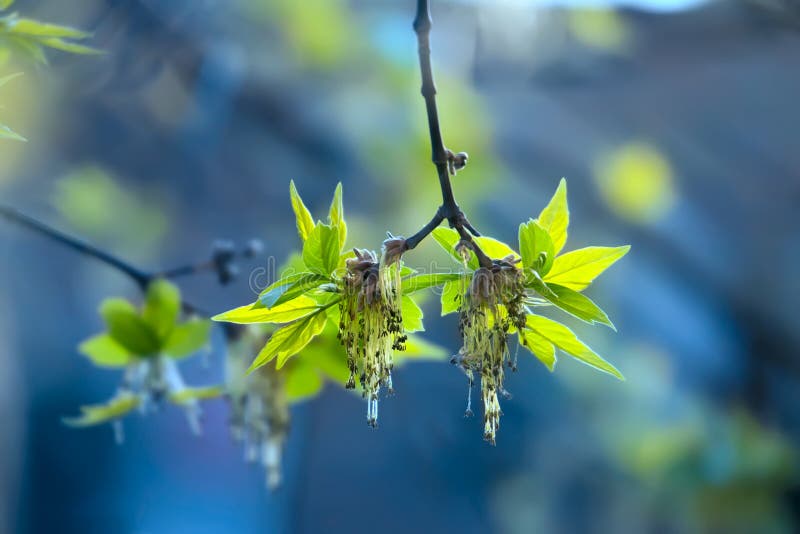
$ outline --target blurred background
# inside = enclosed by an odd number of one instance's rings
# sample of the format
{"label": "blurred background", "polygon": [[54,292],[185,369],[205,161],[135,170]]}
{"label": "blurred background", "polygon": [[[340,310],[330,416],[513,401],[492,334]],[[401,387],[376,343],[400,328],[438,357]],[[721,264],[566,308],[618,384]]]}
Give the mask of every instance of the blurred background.
{"label": "blurred background", "polygon": [[[95,307],[106,296],[139,297],[124,275],[0,220],[0,532],[120,533],[402,532],[796,532],[800,527],[800,477],[797,454],[800,435],[800,281],[800,7],[793,0],[433,1],[433,58],[446,146],[470,153],[470,165],[454,179],[457,199],[481,232],[514,243],[518,223],[539,213],[563,175],[568,181],[572,223],[568,247],[632,244],[632,252],[587,292],[609,312],[620,333],[568,323],[628,377],[622,383],[562,356],[554,375],[527,353],[507,385],[510,392],[496,448],[482,442],[480,417],[463,420],[467,381],[448,363],[411,364],[395,374],[396,396],[381,403],[381,427],[375,432],[364,425],[362,400],[329,385],[319,398],[293,407],[283,489],[269,494],[260,469],[247,465],[227,432],[227,409],[220,400],[207,405],[202,438],[192,436],[179,409],[126,420],[126,443],[117,447],[107,426],[80,431],[62,426],[61,417],[112,395],[119,373],[94,368],[75,346],[102,327]],[[1,90],[2,118],[30,142],[0,142],[0,200],[153,271],[207,258],[214,240],[261,238],[278,263],[299,246],[287,194],[292,178],[315,216],[325,214],[335,183],[342,180],[352,244],[377,249],[387,230],[409,236],[430,219],[440,199],[427,136],[410,0],[19,0],[14,7],[25,15],[91,30],[102,58],[50,54],[49,68],[7,63],[2,72],[26,72]],[[211,273],[180,281],[187,298],[216,313],[254,299],[246,277],[251,264],[236,283],[221,288]],[[456,316],[441,318],[435,297],[425,303],[427,337],[455,352],[459,344]],[[220,381],[222,355],[217,351],[182,366],[191,382]],[[409,256],[410,265],[446,258],[431,241]]]}

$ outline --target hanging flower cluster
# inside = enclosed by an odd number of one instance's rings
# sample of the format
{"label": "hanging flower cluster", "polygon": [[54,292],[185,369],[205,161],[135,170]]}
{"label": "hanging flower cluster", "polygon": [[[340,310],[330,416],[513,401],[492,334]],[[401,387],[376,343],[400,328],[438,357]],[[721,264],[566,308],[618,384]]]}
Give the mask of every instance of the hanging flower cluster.
{"label": "hanging flower cluster", "polygon": [[239,339],[230,344],[226,361],[226,391],[231,407],[230,426],[233,439],[243,444],[245,459],[249,462],[259,462],[266,471],[266,485],[271,489],[278,488],[282,479],[282,461],[283,451],[289,428],[289,401],[286,394],[286,374],[277,372],[274,366],[267,366],[252,373],[245,373],[257,349],[255,345],[256,337],[250,332],[244,331]]}
{"label": "hanging flower cluster", "polygon": [[108,330],[81,343],[79,350],[100,367],[124,369],[123,379],[114,397],[108,403],[82,407],[82,416],[64,419],[67,424],[83,427],[112,422],[117,441],[121,442],[123,438],[121,418],[137,408],[141,414],[157,412],[166,400],[181,407],[185,410],[190,427],[195,434],[199,434],[201,409],[198,401],[218,396],[222,389],[216,386],[195,388],[186,386],[178,367],[177,360],[197,353],[208,344],[210,321],[196,318],[178,322],[181,311],[180,293],[174,285],[164,280],[155,280],[148,286],[144,304],[140,310],[125,299],[108,299],[101,304],[100,311]]}
{"label": "hanging flower cluster", "polygon": [[459,330],[464,343],[454,361],[467,373],[470,389],[468,400],[467,415],[471,415],[471,388],[474,382],[474,373],[480,373],[482,396],[484,407],[484,439],[494,444],[501,414],[498,395],[508,396],[504,386],[504,365],[516,370],[516,363],[510,359],[507,339],[510,327],[522,328],[525,323],[525,312],[524,308],[525,290],[522,271],[513,265],[519,261],[510,256],[502,260],[494,260],[492,268],[480,268],[473,273],[471,282],[462,302],[459,314]]}
{"label": "hanging flower cluster", "polygon": [[393,350],[403,351],[408,337],[404,334],[401,304],[399,264],[381,265],[373,251],[355,249],[354,257],[346,260],[346,271],[341,281],[341,299],[339,303],[340,319],[338,337],[345,348],[350,375],[345,387],[355,389],[355,378],[358,373],[363,396],[367,401],[367,421],[370,426],[377,426],[379,393],[384,386],[389,393],[393,392],[392,384]]}

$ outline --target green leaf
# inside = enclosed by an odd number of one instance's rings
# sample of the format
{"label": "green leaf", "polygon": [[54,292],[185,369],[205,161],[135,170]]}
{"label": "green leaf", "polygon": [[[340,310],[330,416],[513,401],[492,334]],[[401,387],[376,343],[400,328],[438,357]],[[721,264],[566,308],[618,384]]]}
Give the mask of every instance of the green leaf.
{"label": "green leaf", "polygon": [[23,18],[15,18],[8,26],[6,31],[13,34],[50,38],[66,38],[83,39],[89,37],[90,34],[71,27],[41,22],[36,20]]}
{"label": "green leaf", "polygon": [[113,298],[105,300],[101,305],[100,313],[106,324],[110,335],[117,342],[135,355],[144,356],[151,356],[157,354],[160,348],[160,343],[155,332],[143,318],[139,316],[134,306],[124,299]]}
{"label": "green leaf", "polygon": [[313,218],[310,212],[305,205],[297,191],[293,179],[290,183],[290,192],[291,202],[296,218],[297,229],[302,241],[305,241],[314,228],[315,226]]}
{"label": "green leaf", "polygon": [[528,314],[526,318],[526,328],[545,339],[569,355],[590,366],[624,380],[623,375],[612,365],[596,353],[579,339],[569,328],[557,322],[538,315]]}
{"label": "green leaf", "polygon": [[424,331],[423,318],[423,311],[408,295],[403,295],[401,303],[401,311],[403,319],[403,325],[405,332],[409,332]]}
{"label": "green leaf", "polygon": [[4,86],[6,84],[12,80],[19,77],[23,75],[22,71],[17,73],[13,73],[0,78],[0,87]]}
{"label": "green leaf", "polygon": [[448,350],[440,346],[430,342],[419,336],[410,335],[406,343],[406,350],[401,352],[395,352],[394,359],[395,364],[400,365],[407,360],[441,360],[447,358],[450,354]]}
{"label": "green leaf", "polygon": [[465,276],[461,273],[431,273],[427,274],[414,275],[403,278],[401,282],[403,294],[410,294],[425,289],[441,285],[451,281],[459,280]]}
{"label": "green leaf", "polygon": [[14,2],[16,0],[0,0],[0,10],[4,10],[9,8]]}
{"label": "green leaf", "polygon": [[315,313],[285,326],[275,331],[255,359],[247,372],[250,372],[277,358],[276,368],[280,369],[289,358],[299,352],[316,336],[324,329],[327,318],[325,313]]}
{"label": "green leaf", "polygon": [[267,308],[271,308],[291,300],[313,289],[330,280],[328,276],[315,273],[303,272],[290,275],[282,279],[277,281],[262,291],[259,297],[259,302]]}
{"label": "green leaf", "polygon": [[458,311],[461,307],[463,296],[463,283],[459,281],[452,281],[444,284],[441,296],[441,315],[443,316]]}
{"label": "green leaf", "polygon": [[290,322],[315,312],[320,308],[319,304],[312,298],[302,295],[292,300],[275,306],[268,309],[263,307],[255,307],[248,305],[239,307],[213,317],[213,321],[227,322],[240,324],[271,323],[277,324]]}
{"label": "green leaf", "polygon": [[153,329],[161,339],[165,339],[175,325],[181,310],[181,297],[179,289],[169,281],[163,279],[159,279],[150,283],[147,288],[142,314],[143,318]]}
{"label": "green leaf", "polygon": [[221,397],[224,393],[224,388],[220,385],[213,385],[215,386],[195,387],[188,387],[172,393],[169,397],[170,402],[180,405],[185,405],[193,403],[194,401],[209,400]]}
{"label": "green leaf", "polygon": [[319,222],[308,235],[303,247],[303,259],[308,269],[315,273],[328,276],[332,274],[336,269],[339,261],[339,251],[338,228],[320,223]]}
{"label": "green leaf", "polygon": [[132,354],[109,335],[104,333],[92,337],[84,341],[78,346],[78,350],[92,361],[96,365],[101,367],[116,368],[124,367],[130,364],[135,360]]}
{"label": "green leaf", "polygon": [[59,38],[45,38],[38,41],[45,46],[62,51],[79,55],[103,55],[105,52],[101,50],[88,46],[63,40]]}
{"label": "green leaf", "polygon": [[205,319],[195,318],[183,323],[179,324],[173,328],[163,347],[162,351],[169,356],[173,358],[181,358],[195,353],[207,346],[209,342],[211,322]]}
{"label": "green leaf", "polygon": [[557,362],[554,345],[544,337],[535,331],[528,329],[523,329],[519,336],[520,338],[520,344],[536,356],[552,373]]}
{"label": "green leaf", "polygon": [[538,222],[549,234],[552,240],[554,248],[554,254],[558,254],[563,248],[567,239],[567,230],[569,223],[569,211],[567,201],[567,186],[566,181],[563,177],[560,181],[556,191],[546,207],[541,212],[538,218]]}
{"label": "green leaf", "polygon": [[125,392],[117,395],[106,404],[101,404],[85,406],[81,407],[82,414],[78,417],[72,418],[63,418],[62,420],[66,425],[74,427],[87,427],[107,422],[124,416],[138,407],[140,402],[138,396]]}
{"label": "green leaf", "polygon": [[25,142],[27,142],[27,139],[13,131],[9,127],[5,125],[0,123],[0,139],[7,139]]}
{"label": "green leaf", "polygon": [[344,214],[342,188],[341,182],[338,182],[329,211],[329,221],[330,225],[338,228],[339,248],[339,252],[343,249],[345,245],[347,234],[347,227],[344,218]]}
{"label": "green leaf", "polygon": [[551,292],[550,294],[542,294],[543,297],[562,310],[588,323],[593,324],[599,323],[607,326],[616,331],[615,327],[605,312],[590,299],[582,294],[566,287],[555,284],[546,284]]}
{"label": "green leaf", "polygon": [[569,252],[555,258],[551,269],[544,278],[545,282],[558,284],[579,292],[589,286],[596,277],[621,258],[630,250],[630,245],[616,247],[588,247]]}
{"label": "green leaf", "polygon": [[307,358],[304,357],[296,360],[284,373],[286,374],[285,389],[288,402],[295,403],[307,399],[316,395],[323,388],[323,379],[319,372],[310,364],[306,362]]}
{"label": "green leaf", "polygon": [[[519,256],[510,246],[494,238],[481,236],[473,238],[474,240],[487,256],[492,259],[501,259],[510,255],[517,257]],[[439,245],[449,253],[460,265],[462,262],[461,258],[454,248],[461,239],[457,231],[449,228],[440,227],[433,230],[432,235]],[[471,250],[468,262],[468,267],[474,270],[478,268],[479,264],[477,258]]]}
{"label": "green leaf", "polygon": [[536,221],[531,220],[526,223],[519,224],[519,243],[523,267],[536,270],[539,274],[544,275],[550,270],[554,260],[555,255],[553,242],[549,233]]}

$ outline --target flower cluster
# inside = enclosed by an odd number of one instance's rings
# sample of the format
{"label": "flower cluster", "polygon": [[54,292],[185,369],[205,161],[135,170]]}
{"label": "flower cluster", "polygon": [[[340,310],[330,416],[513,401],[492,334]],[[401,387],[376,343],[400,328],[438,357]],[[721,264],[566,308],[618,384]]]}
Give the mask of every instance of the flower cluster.
{"label": "flower cluster", "polygon": [[243,443],[245,459],[250,462],[260,462],[266,471],[266,484],[272,490],[280,485],[282,478],[281,465],[284,445],[288,435],[290,419],[289,406],[285,386],[285,374],[278,372],[274,366],[267,366],[249,374],[244,373],[256,349],[252,336],[246,334],[230,346],[229,356],[226,360],[226,381],[231,410],[230,428],[234,440]]}
{"label": "flower cluster", "polygon": [[482,396],[484,407],[484,439],[494,444],[501,414],[498,394],[509,396],[504,387],[504,365],[516,370],[516,364],[510,357],[507,339],[511,326],[520,329],[525,325],[525,311],[524,307],[525,289],[522,271],[516,267],[514,258],[510,256],[501,260],[495,260],[491,268],[480,268],[474,272],[471,282],[462,301],[459,320],[459,328],[463,341],[463,345],[454,360],[465,372],[469,380],[470,394],[468,398],[467,415],[471,415],[471,388],[474,382],[474,372],[480,372]]}
{"label": "flower cluster", "polygon": [[392,393],[393,350],[404,351],[407,338],[404,332],[401,308],[401,292],[399,263],[379,263],[373,251],[355,249],[355,256],[346,261],[346,272],[341,281],[340,321],[338,337],[346,350],[350,375],[345,387],[355,389],[355,378],[358,373],[363,396],[367,401],[367,421],[370,426],[377,426],[379,393],[382,387],[386,387],[388,392]]}

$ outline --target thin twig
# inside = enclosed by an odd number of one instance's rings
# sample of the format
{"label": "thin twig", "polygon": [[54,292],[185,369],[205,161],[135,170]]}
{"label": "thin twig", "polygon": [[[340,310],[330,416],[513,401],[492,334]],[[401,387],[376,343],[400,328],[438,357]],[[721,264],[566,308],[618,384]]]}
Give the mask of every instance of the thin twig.
{"label": "thin twig", "polygon": [[[112,254],[80,239],[67,234],[13,208],[0,205],[0,214],[9,221],[18,224],[44,236],[79,253],[97,260],[109,266],[126,275],[133,280],[142,291],[146,291],[148,285],[155,279],[165,277],[161,274],[147,272]],[[208,317],[211,315],[183,299],[182,304],[184,312]]]}
{"label": "thin twig", "polygon": [[416,16],[413,25],[418,41],[419,60],[422,82],[421,92],[425,101],[432,151],[432,160],[437,170],[442,196],[442,203],[433,219],[418,232],[406,240],[405,250],[413,249],[443,221],[447,220],[450,226],[458,232],[462,241],[466,242],[475,253],[480,265],[489,269],[492,265],[492,261],[481,249],[472,237],[480,235],[469,222],[455,200],[451,182],[451,167],[454,157],[453,152],[445,147],[440,128],[436,98],[436,89],[432,71],[430,41],[430,32],[432,24],[428,0],[418,0]]}

